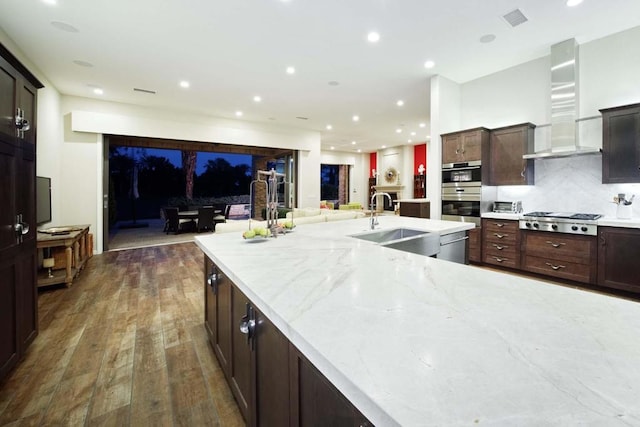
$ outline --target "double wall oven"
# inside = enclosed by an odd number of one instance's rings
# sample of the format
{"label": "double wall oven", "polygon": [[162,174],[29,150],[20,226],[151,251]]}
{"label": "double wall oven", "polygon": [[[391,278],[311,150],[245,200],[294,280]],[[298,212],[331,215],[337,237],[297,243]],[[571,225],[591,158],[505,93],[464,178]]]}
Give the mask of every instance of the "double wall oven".
{"label": "double wall oven", "polygon": [[480,226],[481,213],[489,211],[495,198],[496,187],[482,186],[482,169],[481,160],[459,163],[442,164],[442,219],[455,221],[470,222]]}

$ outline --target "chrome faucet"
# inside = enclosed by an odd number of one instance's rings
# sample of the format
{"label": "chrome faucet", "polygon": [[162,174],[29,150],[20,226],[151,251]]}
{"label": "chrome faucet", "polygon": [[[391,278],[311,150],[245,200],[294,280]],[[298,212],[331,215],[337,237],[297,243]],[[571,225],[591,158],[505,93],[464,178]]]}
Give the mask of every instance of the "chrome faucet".
{"label": "chrome faucet", "polygon": [[386,196],[392,204],[394,202],[393,201],[391,197],[388,193],[384,192],[376,192],[371,196],[370,207],[371,214],[370,221],[370,230],[374,230],[376,225],[378,225],[378,223],[377,216],[374,217],[373,203],[374,199],[378,196]]}

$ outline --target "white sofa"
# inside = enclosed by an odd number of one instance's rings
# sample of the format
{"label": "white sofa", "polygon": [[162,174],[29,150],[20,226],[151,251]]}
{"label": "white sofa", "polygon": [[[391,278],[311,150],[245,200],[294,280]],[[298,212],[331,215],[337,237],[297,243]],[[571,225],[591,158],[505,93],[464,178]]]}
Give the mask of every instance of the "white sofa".
{"label": "white sofa", "polygon": [[[296,226],[310,223],[327,222],[350,219],[360,218],[367,215],[361,210],[337,210],[314,208],[294,208],[292,212],[287,212],[286,220],[292,220]],[[266,221],[248,220],[228,220],[224,223],[218,223],[215,229],[215,233],[240,232],[257,227],[266,227]],[[286,219],[280,219],[279,222],[284,222]]]}

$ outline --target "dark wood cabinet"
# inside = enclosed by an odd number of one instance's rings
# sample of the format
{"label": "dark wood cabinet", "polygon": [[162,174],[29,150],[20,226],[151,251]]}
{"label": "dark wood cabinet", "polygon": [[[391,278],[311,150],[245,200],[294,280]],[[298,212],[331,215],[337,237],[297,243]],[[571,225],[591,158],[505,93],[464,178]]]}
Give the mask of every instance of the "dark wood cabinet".
{"label": "dark wood cabinet", "polygon": [[292,393],[291,412],[291,427],[305,426],[318,427],[330,426],[335,427],[354,427],[371,426],[370,422],[318,371],[316,367],[305,358],[292,344],[290,350],[290,358],[291,364],[290,368],[291,390],[296,391]]}
{"label": "dark wood cabinet", "polygon": [[43,86],[0,44],[0,207],[0,292],[0,381],[16,365],[30,343],[35,339],[38,329],[37,302],[37,266],[35,201],[37,89]]}
{"label": "dark wood cabinet", "polygon": [[482,160],[483,152],[489,141],[489,130],[485,128],[476,128],[467,130],[445,134],[441,135],[442,141],[442,164],[467,162],[474,161],[478,161]]}
{"label": "dark wood cabinet", "polygon": [[523,270],[583,283],[595,284],[597,275],[597,249],[595,236],[587,236],[558,233],[553,233],[530,231],[524,230],[522,234],[522,258],[521,265]]}
{"label": "dark wood cabinet", "polygon": [[401,201],[399,204],[399,212],[400,216],[414,217],[419,218],[430,218],[430,202],[417,202]]}
{"label": "dark wood cabinet", "polygon": [[477,227],[468,231],[468,256],[469,262],[478,263],[482,262],[482,227]]}
{"label": "dark wood cabinet", "polygon": [[634,292],[640,292],[640,276],[638,273],[638,256],[640,253],[640,229],[612,227],[598,227],[598,285],[611,288]]}
{"label": "dark wood cabinet", "polygon": [[624,106],[600,110],[602,114],[603,128],[602,171],[602,183],[635,183],[640,182],[640,103]]}
{"label": "dark wood cabinet", "polygon": [[483,263],[512,268],[520,268],[520,233],[518,221],[512,220],[482,219],[482,257]]}
{"label": "dark wood cabinet", "polygon": [[[527,123],[517,125],[491,130],[487,162],[483,162],[483,169],[488,170],[488,178],[485,182],[489,185],[534,185],[534,159],[523,160],[523,155],[534,151],[534,133],[535,125]],[[483,177],[487,175],[483,172]]]}
{"label": "dark wood cabinet", "polygon": [[426,175],[422,174],[423,175],[417,174],[419,175],[414,175],[413,194],[413,198],[426,198]]}
{"label": "dark wood cabinet", "polygon": [[232,286],[231,293],[231,320],[230,324],[231,348],[230,383],[231,390],[239,406],[241,413],[247,424],[251,426],[254,412],[252,396],[253,390],[253,384],[252,371],[253,367],[252,354],[252,345],[249,335],[240,333],[239,326],[245,316],[252,317],[254,313],[250,302],[246,296],[234,286]]}
{"label": "dark wood cabinet", "polygon": [[214,353],[220,364],[242,414],[248,426],[366,425],[366,420],[354,406],[310,363],[301,354],[280,331],[233,283],[209,258],[205,255],[205,325]]}
{"label": "dark wood cabinet", "polygon": [[205,327],[207,331],[211,345],[219,361],[221,367],[226,377],[230,378],[231,352],[231,286],[228,278],[216,267],[212,261],[205,257]]}

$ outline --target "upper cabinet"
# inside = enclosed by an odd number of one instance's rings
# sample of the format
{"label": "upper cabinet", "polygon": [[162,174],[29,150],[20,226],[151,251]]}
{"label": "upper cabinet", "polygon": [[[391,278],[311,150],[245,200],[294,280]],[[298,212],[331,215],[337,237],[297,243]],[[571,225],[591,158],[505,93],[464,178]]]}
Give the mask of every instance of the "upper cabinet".
{"label": "upper cabinet", "polygon": [[623,106],[601,110],[603,122],[602,183],[635,183],[640,182],[640,104]]}
{"label": "upper cabinet", "polygon": [[482,160],[482,148],[487,145],[489,141],[489,130],[485,128],[477,128],[473,129],[445,134],[441,135],[442,139],[442,164],[476,161]]}
{"label": "upper cabinet", "polygon": [[[483,181],[490,185],[534,185],[534,163],[532,159],[526,160],[522,158],[524,154],[534,151],[534,125],[530,123],[515,125],[491,130],[488,155],[483,164],[483,169],[488,171],[488,178]],[[483,177],[487,176],[483,171]]]}

